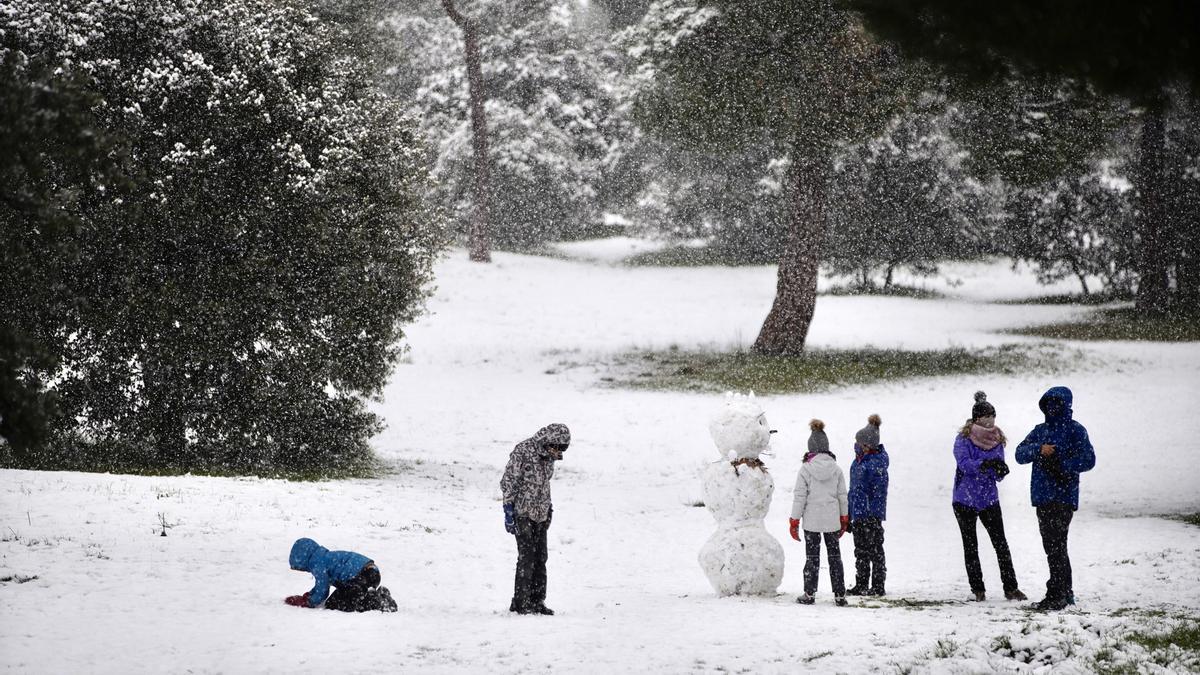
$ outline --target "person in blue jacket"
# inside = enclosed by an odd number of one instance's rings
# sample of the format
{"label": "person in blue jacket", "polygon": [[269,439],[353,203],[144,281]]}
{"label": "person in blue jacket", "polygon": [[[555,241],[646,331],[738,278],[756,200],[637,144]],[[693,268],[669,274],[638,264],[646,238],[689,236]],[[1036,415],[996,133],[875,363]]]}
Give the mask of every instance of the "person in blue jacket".
{"label": "person in blue jacket", "polygon": [[851,595],[885,596],[886,564],[883,546],[884,538],[883,522],[886,518],[889,458],[880,440],[881,417],[873,414],[869,416],[867,426],[857,432],[855,438],[855,457],[850,468],[850,485],[848,493],[850,524],[849,530],[854,538],[855,570],[855,585],[846,592]]}
{"label": "person in blue jacket", "polygon": [[1049,389],[1041,398],[1038,405],[1045,416],[1045,422],[1036,426],[1016,448],[1015,457],[1019,464],[1033,464],[1031,479],[1031,501],[1036,510],[1043,547],[1047,557],[1049,576],[1045,598],[1033,606],[1038,610],[1059,610],[1074,602],[1072,572],[1067,546],[1069,528],[1074,512],[1078,509],[1080,473],[1090,470],[1095,466],[1094,450],[1084,426],[1073,420],[1073,396],[1070,388],[1060,386]]}
{"label": "person in blue jacket", "polygon": [[[397,606],[388,589],[380,586],[381,576],[375,562],[361,554],[349,551],[329,551],[310,538],[301,538],[294,542],[289,557],[290,566],[293,570],[309,572],[316,578],[313,588],[302,595],[289,596],[284,602],[292,606],[316,608],[324,604],[326,609],[360,612],[372,610],[395,612]],[[331,596],[330,591],[331,584],[335,589]]]}

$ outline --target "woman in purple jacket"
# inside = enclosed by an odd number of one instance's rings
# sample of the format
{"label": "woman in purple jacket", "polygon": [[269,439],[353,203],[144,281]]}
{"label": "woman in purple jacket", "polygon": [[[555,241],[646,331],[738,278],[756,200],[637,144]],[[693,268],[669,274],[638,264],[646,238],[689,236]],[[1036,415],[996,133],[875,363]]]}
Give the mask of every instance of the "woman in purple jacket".
{"label": "woman in purple jacket", "polygon": [[1005,437],[995,422],[996,410],[986,399],[986,394],[981,391],[976,393],[971,416],[956,438],[953,450],[957,465],[955,476],[952,507],[961,533],[968,580],[975,601],[983,601],[986,597],[978,551],[976,520],[981,521],[990,538],[997,555],[1005,597],[1009,600],[1026,600],[1026,595],[1019,590],[1004,530],[997,485],[1009,472],[1004,456]]}

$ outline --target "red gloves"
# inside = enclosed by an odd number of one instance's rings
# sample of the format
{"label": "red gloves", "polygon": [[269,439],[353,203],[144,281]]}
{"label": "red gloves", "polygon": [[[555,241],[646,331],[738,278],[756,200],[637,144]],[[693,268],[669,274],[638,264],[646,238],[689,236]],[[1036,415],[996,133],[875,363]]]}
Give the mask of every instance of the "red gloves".
{"label": "red gloves", "polygon": [[797,541],[802,541],[799,532],[800,524],[800,520],[793,518],[789,518],[789,533],[792,538]]}
{"label": "red gloves", "polygon": [[300,607],[309,607],[309,593],[307,592],[302,595],[295,595],[285,598],[284,602],[289,605]]}
{"label": "red gloves", "polygon": [[849,515],[841,515],[840,518],[840,530],[838,534],[839,540],[844,533],[848,530],[850,523],[850,519]]}

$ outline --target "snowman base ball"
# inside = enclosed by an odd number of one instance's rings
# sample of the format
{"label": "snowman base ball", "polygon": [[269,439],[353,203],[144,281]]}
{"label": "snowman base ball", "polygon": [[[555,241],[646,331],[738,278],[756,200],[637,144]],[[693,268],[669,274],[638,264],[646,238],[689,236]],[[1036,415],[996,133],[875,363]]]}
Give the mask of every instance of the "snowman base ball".
{"label": "snowman base ball", "polygon": [[699,559],[701,566],[713,587],[720,596],[741,595],[774,595],[781,584],[784,566],[784,552],[778,541],[768,533],[759,522],[742,526],[718,530],[701,549]]}

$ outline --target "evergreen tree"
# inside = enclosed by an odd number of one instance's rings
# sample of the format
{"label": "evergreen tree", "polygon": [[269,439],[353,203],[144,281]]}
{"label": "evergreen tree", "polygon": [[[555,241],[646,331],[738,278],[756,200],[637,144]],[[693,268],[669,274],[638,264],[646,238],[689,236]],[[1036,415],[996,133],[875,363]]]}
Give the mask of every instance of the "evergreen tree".
{"label": "evergreen tree", "polygon": [[[51,255],[60,274],[49,292],[67,298],[70,310],[60,317],[33,316],[34,327],[58,353],[57,367],[39,367],[37,375],[58,397],[60,411],[47,444],[14,457],[21,466],[95,466],[252,471],[345,469],[369,458],[368,439],[379,426],[363,399],[379,392],[400,349],[401,326],[419,311],[442,234],[419,200],[426,185],[414,134],[398,106],[378,92],[361,60],[344,50],[345,29],[320,22],[300,7],[267,0],[152,0],[129,4],[16,0],[0,16],[3,52],[41,58],[84,84],[95,128],[120,141],[131,182],[125,190],[95,188],[70,241],[76,256]],[[82,193],[88,180],[56,169],[52,180]],[[19,280],[11,298],[27,295],[22,282],[43,293],[38,279]]]}
{"label": "evergreen tree", "polygon": [[936,275],[938,261],[969,254],[967,234],[975,189],[961,165],[962,154],[945,133],[946,115],[933,115],[933,108],[943,102],[931,100],[924,109],[895,118],[883,135],[851,147],[840,157],[833,181],[829,233],[828,260],[834,272],[857,275],[861,287],[873,288],[875,270],[882,268],[885,290],[892,286],[894,272],[901,267],[921,275]]}
{"label": "evergreen tree", "polygon": [[[573,4],[562,0],[478,0],[455,5],[479,24],[483,88],[487,94],[486,110],[491,178],[489,225],[492,244],[505,248],[524,248],[550,240],[583,236],[600,223],[600,197],[606,169],[616,163],[610,80],[615,54],[593,36],[577,28]],[[389,21],[399,41],[409,46],[396,70],[399,94],[414,101],[412,111],[428,141],[440,199],[462,231],[466,231],[472,214],[473,150],[465,60],[460,33],[450,19],[401,14]]]}
{"label": "evergreen tree", "polygon": [[[1142,311],[1153,314],[1184,306],[1179,299],[1200,296],[1200,289],[1169,287],[1172,268],[1178,284],[1180,276],[1170,245],[1181,236],[1167,212],[1168,194],[1180,192],[1180,175],[1167,170],[1167,127],[1173,88],[1180,87],[1194,95],[1200,82],[1200,47],[1194,36],[1200,33],[1200,4],[1184,0],[1160,0],[1138,3],[1109,0],[1048,3],[1022,0],[980,6],[948,0],[850,0],[850,5],[862,11],[873,32],[901,46],[905,52],[936,64],[947,72],[986,84],[1005,74],[1084,82],[1106,95],[1127,97],[1142,111],[1136,170],[1131,174],[1138,203],[1136,236],[1138,255],[1137,305]],[[1182,277],[1186,283],[1193,277],[1185,271]]]}

